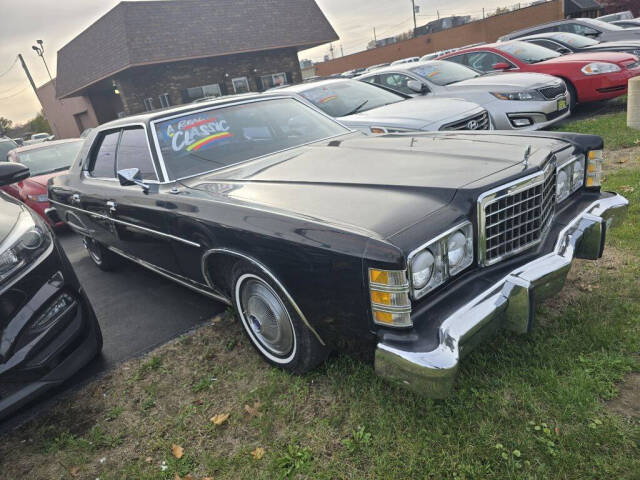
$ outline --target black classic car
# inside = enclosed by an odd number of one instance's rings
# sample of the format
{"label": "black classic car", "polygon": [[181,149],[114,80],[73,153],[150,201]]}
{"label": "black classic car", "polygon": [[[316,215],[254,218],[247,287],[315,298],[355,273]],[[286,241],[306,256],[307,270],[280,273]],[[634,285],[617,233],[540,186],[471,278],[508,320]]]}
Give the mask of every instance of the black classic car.
{"label": "black classic car", "polygon": [[[0,420],[35,397],[66,380],[100,352],[102,345],[101,331],[92,308],[66,256],[45,221],[22,203],[0,190]],[[4,162],[0,164],[0,186],[23,180],[29,176],[29,169],[20,164]]]}
{"label": "black classic car", "polygon": [[601,137],[558,133],[408,133],[368,137],[348,129],[294,95],[273,93],[192,105],[110,122],[92,132],[69,174],[52,179],[48,195],[61,218],[84,238],[92,259],[100,268],[111,269],[122,256],[202,293],[233,305],[251,342],[269,362],[293,372],[305,372],[323,361],[330,350],[375,345],[375,370],[385,377],[431,397],[443,397],[451,390],[461,356],[498,327],[527,332],[533,327],[535,304],[560,289],[574,257],[596,259],[601,256],[607,229],[624,216],[628,202],[618,194],[599,191],[603,144]]}

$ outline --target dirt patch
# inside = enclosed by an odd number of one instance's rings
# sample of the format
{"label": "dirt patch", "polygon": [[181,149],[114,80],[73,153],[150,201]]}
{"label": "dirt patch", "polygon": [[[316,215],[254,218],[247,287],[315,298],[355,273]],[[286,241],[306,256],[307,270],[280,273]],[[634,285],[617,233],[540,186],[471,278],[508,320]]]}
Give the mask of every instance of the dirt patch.
{"label": "dirt patch", "polygon": [[640,373],[631,373],[620,386],[620,395],[615,399],[607,402],[607,408],[613,412],[629,418],[640,418]]}
{"label": "dirt patch", "polygon": [[620,271],[625,267],[638,261],[627,253],[612,246],[607,246],[603,253],[603,257],[597,261],[576,259],[573,264],[565,283],[564,288],[555,296],[545,301],[545,305],[551,309],[557,311],[562,311],[566,307],[573,304],[577,301],[584,298],[585,293],[589,294],[602,287],[601,278],[603,274],[609,274],[613,271]]}
{"label": "dirt patch", "polygon": [[603,169],[605,172],[618,170],[624,168],[635,167],[640,165],[640,146],[635,147],[613,150],[605,150],[605,161],[603,165]]}

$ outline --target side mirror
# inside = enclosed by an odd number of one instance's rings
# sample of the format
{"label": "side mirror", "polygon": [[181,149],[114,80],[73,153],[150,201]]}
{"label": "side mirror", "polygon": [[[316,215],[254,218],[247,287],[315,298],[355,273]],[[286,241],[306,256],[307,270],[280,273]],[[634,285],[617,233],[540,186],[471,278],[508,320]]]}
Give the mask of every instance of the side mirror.
{"label": "side mirror", "polygon": [[0,162],[0,186],[8,185],[22,181],[30,176],[30,172],[29,168],[23,165],[18,163],[8,162]]}
{"label": "side mirror", "polygon": [[500,62],[493,65],[493,70],[508,70],[512,68],[510,64],[506,62]]}
{"label": "side mirror", "polygon": [[118,179],[121,186],[128,186],[137,185],[141,187],[145,193],[148,193],[150,189],[149,185],[148,185],[143,182],[141,173],[138,168],[130,168],[126,169],[122,169],[117,172]]}
{"label": "side mirror", "polygon": [[425,94],[427,90],[426,91],[426,86],[421,82],[417,80],[409,80],[406,85],[411,90],[417,93],[421,94]]}

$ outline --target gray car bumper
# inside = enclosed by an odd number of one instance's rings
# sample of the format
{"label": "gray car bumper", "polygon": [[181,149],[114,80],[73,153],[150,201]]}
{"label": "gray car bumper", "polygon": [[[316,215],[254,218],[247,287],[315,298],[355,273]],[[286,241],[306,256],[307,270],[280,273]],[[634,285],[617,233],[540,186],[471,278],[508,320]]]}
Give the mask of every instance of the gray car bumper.
{"label": "gray car bumper", "polygon": [[419,352],[403,350],[378,342],[375,357],[375,369],[379,375],[418,393],[434,398],[445,398],[452,390],[461,359],[490,334],[502,328],[525,334],[531,326],[537,303],[555,294],[562,288],[574,258],[597,259],[602,255],[607,229],[619,224],[626,215],[628,201],[620,195],[602,196],[571,221],[559,235],[553,251],[516,269],[448,317],[439,328],[439,346],[431,351]]}

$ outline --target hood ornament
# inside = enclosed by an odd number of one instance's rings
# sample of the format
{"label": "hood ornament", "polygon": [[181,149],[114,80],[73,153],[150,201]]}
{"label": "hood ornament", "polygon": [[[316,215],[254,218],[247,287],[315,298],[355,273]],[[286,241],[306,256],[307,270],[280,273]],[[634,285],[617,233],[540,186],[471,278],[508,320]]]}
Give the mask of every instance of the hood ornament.
{"label": "hood ornament", "polygon": [[524,165],[524,169],[527,169],[529,165],[529,159],[531,154],[532,146],[530,145],[528,145],[525,151],[523,161]]}

